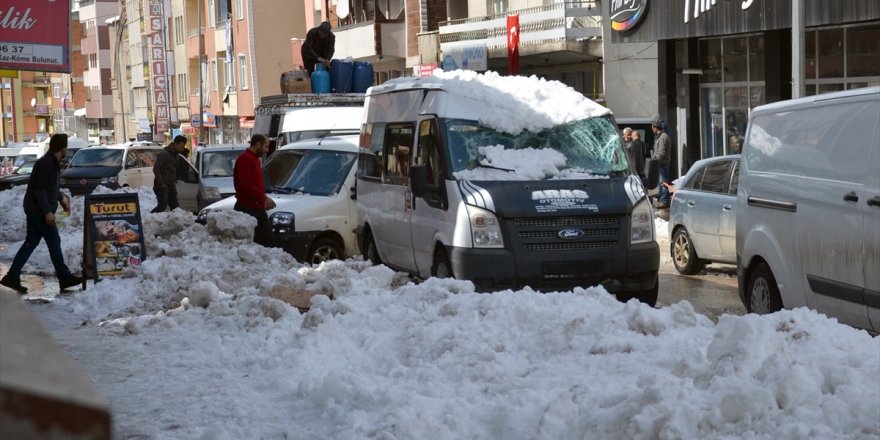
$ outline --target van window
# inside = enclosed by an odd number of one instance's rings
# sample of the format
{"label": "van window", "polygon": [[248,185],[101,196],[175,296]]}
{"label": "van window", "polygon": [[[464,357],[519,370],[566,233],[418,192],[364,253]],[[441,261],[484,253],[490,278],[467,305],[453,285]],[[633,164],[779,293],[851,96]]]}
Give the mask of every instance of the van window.
{"label": "van window", "polygon": [[125,159],[124,167],[127,169],[132,168],[137,168],[138,166],[138,161],[137,156],[135,151],[130,151],[126,154]]}
{"label": "van window", "polygon": [[425,166],[427,172],[428,184],[436,186],[440,184],[441,176],[441,172],[439,150],[439,130],[435,119],[421,121],[419,129],[419,148],[416,163]]}
{"label": "van window", "polygon": [[728,193],[733,195],[737,195],[738,185],[739,174],[740,168],[739,161],[733,161],[732,164],[733,169],[730,186]]}
{"label": "van window", "polygon": [[158,150],[135,150],[134,152],[138,162],[137,167],[143,167],[151,168],[154,166],[158,152]]}
{"label": "van window", "polygon": [[411,159],[414,134],[414,128],[412,123],[402,124],[389,125],[386,130],[384,148],[383,147],[385,162],[385,182],[394,184],[403,185],[408,184],[409,170]]}

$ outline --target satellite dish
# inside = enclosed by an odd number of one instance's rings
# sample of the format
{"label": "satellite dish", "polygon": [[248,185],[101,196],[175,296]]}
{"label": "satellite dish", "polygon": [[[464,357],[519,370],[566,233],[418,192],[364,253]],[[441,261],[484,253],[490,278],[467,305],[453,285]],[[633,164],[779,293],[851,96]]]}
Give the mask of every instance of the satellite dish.
{"label": "satellite dish", "polygon": [[31,106],[35,106],[36,104],[36,98],[32,98],[30,104],[31,102]]}

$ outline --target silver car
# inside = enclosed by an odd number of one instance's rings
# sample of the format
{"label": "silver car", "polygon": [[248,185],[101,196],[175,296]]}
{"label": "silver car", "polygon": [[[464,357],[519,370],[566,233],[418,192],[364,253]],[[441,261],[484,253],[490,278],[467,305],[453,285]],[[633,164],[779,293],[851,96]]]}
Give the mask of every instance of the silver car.
{"label": "silver car", "polygon": [[738,184],[740,154],[704,159],[696,162],[684,177],[678,181],[671,201],[669,226],[670,250],[675,268],[682,274],[691,275],[698,273],[709,262],[736,264],[735,216],[736,196]]}
{"label": "silver car", "polygon": [[198,211],[220,200],[234,195],[233,174],[234,163],[240,154],[248,147],[244,144],[224,144],[222,145],[209,145],[197,149],[195,155],[195,165],[202,179],[203,186],[198,197]]}

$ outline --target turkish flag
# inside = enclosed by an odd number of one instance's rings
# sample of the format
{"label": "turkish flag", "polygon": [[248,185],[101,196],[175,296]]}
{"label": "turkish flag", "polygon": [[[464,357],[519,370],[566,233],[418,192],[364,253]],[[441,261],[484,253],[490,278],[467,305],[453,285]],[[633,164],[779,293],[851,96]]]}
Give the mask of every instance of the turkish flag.
{"label": "turkish flag", "polygon": [[519,34],[520,30],[518,13],[507,17],[507,32],[508,54],[508,75],[517,75],[519,72]]}

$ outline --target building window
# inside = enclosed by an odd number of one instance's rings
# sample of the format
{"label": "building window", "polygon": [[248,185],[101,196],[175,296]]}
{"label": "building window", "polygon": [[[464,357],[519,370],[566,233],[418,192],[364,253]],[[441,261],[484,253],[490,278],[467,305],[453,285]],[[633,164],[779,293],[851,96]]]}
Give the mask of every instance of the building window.
{"label": "building window", "polygon": [[214,91],[218,91],[218,76],[217,61],[215,60],[211,60],[211,66],[212,86],[212,90]]}
{"label": "building window", "polygon": [[175,35],[175,44],[183,44],[185,36],[184,33],[183,16],[174,17]]}
{"label": "building window", "polygon": [[226,64],[225,77],[226,87],[229,92],[233,92],[235,85],[235,60],[232,56],[228,57],[229,61],[224,64]]}
{"label": "building window", "polygon": [[805,32],[805,91],[808,96],[822,93],[880,85],[880,55],[877,50],[880,39],[880,25],[875,24],[828,28],[810,29]]}
{"label": "building window", "polygon": [[56,98],[61,98],[61,88],[60,84],[56,84],[54,85],[53,86],[53,97]]}
{"label": "building window", "polygon": [[97,68],[97,58],[96,54],[90,54],[89,57],[89,64],[90,68]]}
{"label": "building window", "polygon": [[239,72],[239,82],[241,90],[245,90],[249,88],[248,80],[248,71],[246,55],[244,54],[238,54]]}
{"label": "building window", "polygon": [[237,12],[236,10],[237,16],[238,20],[244,19],[244,5],[246,0],[236,0]]}

